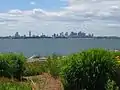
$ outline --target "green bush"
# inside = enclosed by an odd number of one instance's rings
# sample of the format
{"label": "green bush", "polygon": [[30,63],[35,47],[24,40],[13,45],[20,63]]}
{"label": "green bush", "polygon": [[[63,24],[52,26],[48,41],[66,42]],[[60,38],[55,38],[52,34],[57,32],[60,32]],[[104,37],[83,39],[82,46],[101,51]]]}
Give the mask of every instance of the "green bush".
{"label": "green bush", "polygon": [[117,62],[114,58],[114,54],[109,51],[107,51],[103,49],[89,49],[91,50],[83,51],[80,53],[76,53],[71,55],[66,58],[65,57],[65,61],[67,61],[67,64],[62,67],[62,69],[61,74],[64,81],[63,82],[65,90],[85,90],[83,89],[90,90],[104,90],[105,88],[105,86],[108,80],[108,78],[114,79],[116,76],[116,70],[118,67]]}
{"label": "green bush", "polygon": [[38,75],[42,73],[42,64],[44,64],[44,62],[41,62],[38,61],[34,62],[27,62],[25,65],[25,69],[24,76],[31,76]]}
{"label": "green bush", "polygon": [[120,52],[119,51],[115,52],[116,51],[111,51],[111,52],[114,56],[115,57],[120,56]]}
{"label": "green bush", "polygon": [[25,69],[24,76],[31,76],[38,75],[44,73],[44,72],[49,73],[54,77],[55,77],[59,76],[60,68],[62,66],[59,66],[63,64],[61,63],[62,57],[55,55],[51,55],[53,56],[49,56],[47,60],[42,62],[40,61],[32,62],[28,62],[24,65],[26,66]]}
{"label": "green bush", "polygon": [[106,90],[119,90],[119,88],[115,82],[115,81],[109,79],[107,82],[106,86]]}
{"label": "green bush", "polygon": [[0,76],[8,77],[12,78],[15,77],[20,80],[23,74],[24,70],[24,66],[25,58],[22,54],[10,53],[1,53],[0,56]]}
{"label": "green bush", "polygon": [[19,81],[16,79],[12,79],[4,77],[0,78],[0,90],[32,90],[31,83],[32,82],[27,81],[23,82]]}
{"label": "green bush", "polygon": [[55,78],[59,76],[60,71],[61,67],[60,69],[61,65],[61,63],[62,57],[55,55],[51,55],[53,56],[49,56],[47,60],[46,62],[45,60],[45,62],[42,66],[41,68],[43,72],[45,72],[49,73]]}

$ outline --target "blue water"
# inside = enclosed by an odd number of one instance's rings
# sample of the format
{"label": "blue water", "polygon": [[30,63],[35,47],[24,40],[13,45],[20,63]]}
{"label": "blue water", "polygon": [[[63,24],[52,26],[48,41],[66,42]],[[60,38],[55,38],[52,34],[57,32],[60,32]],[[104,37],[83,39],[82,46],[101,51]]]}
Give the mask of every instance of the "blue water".
{"label": "blue water", "polygon": [[116,39],[111,40],[109,39],[13,39],[15,40],[11,39],[3,39],[5,40],[0,40],[0,52],[21,52],[25,55],[27,56],[31,56],[35,54],[37,54],[43,56],[50,55],[54,53],[58,54],[65,55],[80,51],[80,50],[92,48],[98,48],[115,49],[120,49],[120,40]]}

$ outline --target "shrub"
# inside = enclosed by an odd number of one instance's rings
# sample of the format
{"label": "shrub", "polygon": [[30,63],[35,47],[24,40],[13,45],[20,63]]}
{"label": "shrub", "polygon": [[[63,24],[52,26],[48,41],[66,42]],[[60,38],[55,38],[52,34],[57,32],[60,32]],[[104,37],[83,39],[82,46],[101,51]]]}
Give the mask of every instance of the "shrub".
{"label": "shrub", "polygon": [[51,55],[53,56],[49,56],[47,60],[42,62],[38,61],[34,62],[29,62],[24,65],[26,66],[25,69],[26,67],[24,74],[24,76],[29,76],[38,75],[44,72],[50,73],[53,77],[55,77],[59,76],[61,62],[62,58],[61,57],[56,55]]}
{"label": "shrub", "polygon": [[66,63],[68,64],[66,65],[64,65],[61,72],[62,77],[64,81],[63,82],[65,90],[85,90],[83,89],[92,90],[104,90],[105,88],[105,86],[108,80],[108,78],[114,79],[115,76],[116,78],[116,69],[118,68],[116,60],[114,59],[114,55],[110,52],[103,49],[89,49],[91,50],[83,51],[80,53],[76,53],[67,57],[65,61],[70,61]]}
{"label": "shrub", "polygon": [[24,65],[24,61],[21,61],[19,58],[16,62],[16,64],[14,68],[15,69],[14,74],[15,72],[15,77],[20,80],[22,79],[23,73],[25,69]]}
{"label": "shrub", "polygon": [[23,74],[24,68],[25,57],[21,54],[11,53],[1,53],[0,56],[0,76],[10,77],[14,78],[12,77],[15,77],[20,80],[20,78],[21,78]]}
{"label": "shrub", "polygon": [[119,87],[116,85],[115,81],[109,79],[107,82],[106,86],[106,90],[119,90]]}
{"label": "shrub", "polygon": [[38,75],[42,73],[42,64],[45,64],[42,62],[37,61],[35,62],[27,62],[25,65],[25,69],[24,76],[31,76]]}
{"label": "shrub", "polygon": [[42,66],[43,67],[41,67],[43,72],[46,72],[51,74],[54,78],[58,77],[60,72],[61,62],[62,57],[55,55],[51,55],[53,56],[49,56],[47,60]]}
{"label": "shrub", "polygon": [[120,56],[120,51],[114,52],[116,51],[111,51],[115,57],[118,56]]}

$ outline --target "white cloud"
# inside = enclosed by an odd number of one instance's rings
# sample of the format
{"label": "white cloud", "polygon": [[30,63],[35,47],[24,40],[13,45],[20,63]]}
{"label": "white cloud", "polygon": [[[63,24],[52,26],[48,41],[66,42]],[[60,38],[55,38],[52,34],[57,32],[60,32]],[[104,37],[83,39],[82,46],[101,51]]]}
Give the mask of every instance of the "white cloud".
{"label": "white cloud", "polygon": [[23,13],[22,11],[18,9],[13,9],[15,10],[10,10],[8,13],[12,15],[19,15]]}
{"label": "white cloud", "polygon": [[30,2],[31,5],[35,5],[36,3],[33,1]]}
{"label": "white cloud", "polygon": [[51,34],[55,32],[68,31],[80,31],[80,30],[84,31],[88,33],[93,33],[97,35],[115,35],[120,36],[119,34],[120,32],[120,17],[119,19],[120,13],[120,1],[118,0],[69,0],[69,5],[68,7],[64,7],[63,10],[57,11],[46,11],[41,9],[37,9],[22,11],[17,9],[15,10],[11,10],[8,12],[4,13],[0,13],[0,25],[1,31],[0,35],[3,35],[4,33],[11,32],[7,34],[12,34],[16,31],[22,32],[20,33],[23,34],[31,30],[34,32],[38,32],[40,35],[43,31],[43,33]]}

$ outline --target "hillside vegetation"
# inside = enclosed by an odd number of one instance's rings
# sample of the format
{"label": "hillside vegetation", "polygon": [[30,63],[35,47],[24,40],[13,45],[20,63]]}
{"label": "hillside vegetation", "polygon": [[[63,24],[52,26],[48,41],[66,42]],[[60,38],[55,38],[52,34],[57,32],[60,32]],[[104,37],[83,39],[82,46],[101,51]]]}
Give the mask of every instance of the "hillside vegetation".
{"label": "hillside vegetation", "polygon": [[[81,90],[119,90],[120,86],[120,65],[119,60],[120,52],[114,52],[102,49],[90,49],[88,50],[87,50],[72,54],[65,57],[61,57],[56,55],[49,56],[48,58],[49,59],[44,62],[38,62],[40,61],[32,62],[27,62],[27,59],[22,54],[10,53],[1,53],[0,56],[0,76],[6,78],[8,78],[8,82],[4,80],[4,82],[0,81],[1,82],[0,86],[0,90],[30,90],[34,87],[37,87],[33,90]],[[54,87],[54,86],[55,82],[59,83],[56,86],[58,85],[58,88]],[[46,89],[45,89],[47,86],[49,87]],[[49,88],[50,87],[53,87],[52,89]],[[45,83],[47,82],[48,84]]]}

